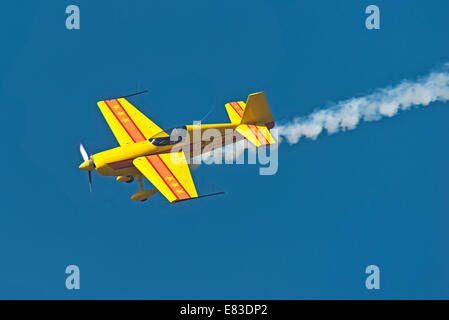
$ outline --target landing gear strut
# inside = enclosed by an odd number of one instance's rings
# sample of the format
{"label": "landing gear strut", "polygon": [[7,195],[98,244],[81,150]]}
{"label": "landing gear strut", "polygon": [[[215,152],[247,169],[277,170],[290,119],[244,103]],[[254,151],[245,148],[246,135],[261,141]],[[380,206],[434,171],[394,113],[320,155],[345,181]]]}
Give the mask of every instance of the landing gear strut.
{"label": "landing gear strut", "polygon": [[143,190],[143,186],[142,181],[143,176],[141,175],[136,176],[137,181],[138,179],[139,187],[140,191],[131,196],[131,199],[135,201],[139,201],[141,202],[145,201],[151,196],[158,192],[158,190],[157,189],[149,190]]}

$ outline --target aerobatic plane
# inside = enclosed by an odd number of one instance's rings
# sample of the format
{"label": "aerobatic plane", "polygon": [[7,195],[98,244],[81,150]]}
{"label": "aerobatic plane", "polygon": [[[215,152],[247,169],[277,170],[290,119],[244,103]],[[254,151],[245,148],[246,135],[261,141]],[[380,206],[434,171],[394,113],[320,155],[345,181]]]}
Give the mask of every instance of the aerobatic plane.
{"label": "aerobatic plane", "polygon": [[[80,143],[80,151],[84,161],[78,168],[89,172],[89,188],[92,192],[92,170],[103,176],[114,176],[120,182],[130,183],[137,179],[140,191],[132,195],[131,199],[135,201],[144,201],[159,191],[172,203],[203,197],[198,195],[189,169],[188,160],[194,157],[235,142],[245,138],[257,147],[270,145],[276,143],[269,131],[275,124],[263,91],[249,95],[246,103],[242,101],[227,103],[225,106],[230,119],[230,123],[216,124],[196,124],[163,130],[144,115],[126,99],[132,95],[121,98],[101,101],[97,104],[118,142],[121,146],[94,154],[89,157],[84,147]],[[221,139],[203,139],[208,129],[220,133]],[[142,182],[144,176],[156,189],[144,190]]]}

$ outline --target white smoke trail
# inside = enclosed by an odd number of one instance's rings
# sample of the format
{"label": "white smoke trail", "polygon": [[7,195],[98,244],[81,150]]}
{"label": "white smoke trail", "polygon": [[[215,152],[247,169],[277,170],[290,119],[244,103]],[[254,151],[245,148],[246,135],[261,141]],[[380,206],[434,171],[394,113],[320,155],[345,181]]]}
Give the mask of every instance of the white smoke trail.
{"label": "white smoke trail", "polygon": [[386,88],[378,90],[374,93],[363,97],[353,98],[335,104],[328,108],[315,111],[305,118],[300,117],[296,118],[291,122],[277,126],[280,135],[285,137],[290,144],[296,144],[303,136],[310,139],[315,139],[325,130],[330,134],[342,131],[355,129],[359,122],[364,121],[373,121],[381,119],[383,117],[391,117],[397,114],[401,110],[407,110],[414,106],[426,106],[430,103],[439,101],[444,102],[449,101],[449,63],[447,63],[441,72],[433,72],[426,76],[413,81],[406,80],[394,87]]}
{"label": "white smoke trail", "polygon": [[[227,163],[232,163],[236,162],[239,157],[242,156],[246,149],[248,149],[248,142],[245,140],[240,140],[240,141],[214,150],[203,154],[199,156],[202,162],[207,163],[214,163],[214,159],[221,159]],[[193,166],[192,164],[191,169],[196,170],[200,165]]]}
{"label": "white smoke trail", "polygon": [[[405,80],[396,86],[380,89],[364,97],[353,98],[336,103],[325,109],[318,109],[306,117],[295,117],[293,121],[278,125],[271,131],[277,130],[279,143],[281,142],[281,136],[285,137],[289,144],[297,144],[302,136],[314,140],[325,130],[330,134],[355,129],[361,121],[375,121],[385,117],[391,117],[395,115],[401,110],[407,110],[415,106],[426,106],[433,102],[445,102],[449,100],[449,63],[446,63],[440,72],[433,72],[415,81]],[[249,144],[245,139],[217,150],[218,158],[233,162],[243,155]],[[210,152],[199,156],[204,163],[214,163],[214,153]],[[194,171],[200,165],[191,165]]]}

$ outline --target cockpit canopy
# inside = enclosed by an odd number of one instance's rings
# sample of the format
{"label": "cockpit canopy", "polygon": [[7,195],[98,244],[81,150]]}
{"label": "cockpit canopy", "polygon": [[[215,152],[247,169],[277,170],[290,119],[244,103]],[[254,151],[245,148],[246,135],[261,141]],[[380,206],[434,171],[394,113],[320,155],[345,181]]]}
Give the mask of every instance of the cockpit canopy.
{"label": "cockpit canopy", "polygon": [[181,126],[183,127],[178,127],[167,129],[155,135],[151,138],[149,140],[150,143],[156,146],[165,146],[174,145],[184,141],[187,135],[187,127],[185,126]]}

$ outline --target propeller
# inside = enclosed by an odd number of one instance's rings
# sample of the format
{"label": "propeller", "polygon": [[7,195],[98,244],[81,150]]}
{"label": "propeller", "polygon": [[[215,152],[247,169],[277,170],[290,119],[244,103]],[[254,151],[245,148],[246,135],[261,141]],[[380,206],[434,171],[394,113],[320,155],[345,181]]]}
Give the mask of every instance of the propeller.
{"label": "propeller", "polygon": [[92,171],[88,171],[89,185],[89,189],[91,193],[92,191]]}
{"label": "propeller", "polygon": [[89,159],[88,155],[83,145],[80,142],[80,147],[79,145],[81,155],[82,155],[84,161],[88,161]]}
{"label": "propeller", "polygon": [[94,163],[91,157],[89,157],[83,145],[80,143],[79,149],[80,147],[80,152],[84,161],[80,166],[80,169],[87,171],[88,171],[89,185],[90,192],[92,192],[92,171],[94,168]]}

